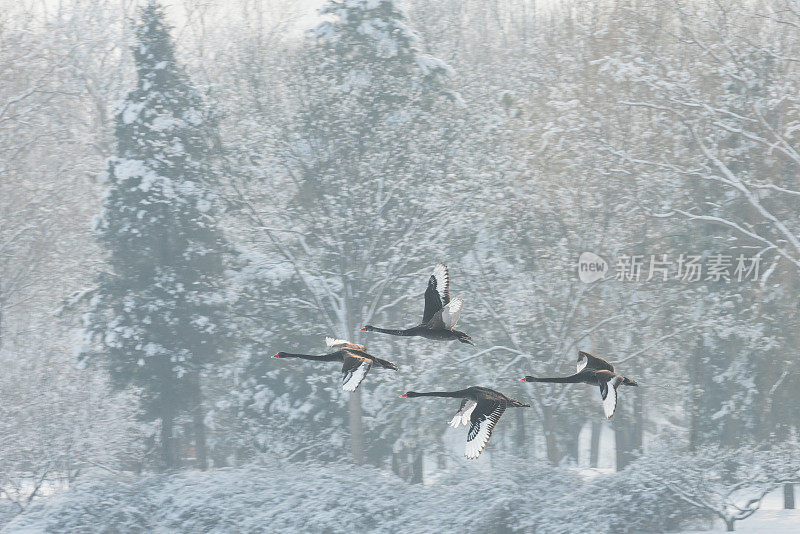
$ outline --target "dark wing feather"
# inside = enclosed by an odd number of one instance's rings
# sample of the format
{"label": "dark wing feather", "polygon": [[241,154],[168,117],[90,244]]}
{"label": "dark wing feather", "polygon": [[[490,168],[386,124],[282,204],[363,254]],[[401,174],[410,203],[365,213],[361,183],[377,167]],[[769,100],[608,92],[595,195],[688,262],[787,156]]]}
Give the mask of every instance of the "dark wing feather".
{"label": "dark wing feather", "polygon": [[[614,372],[614,366],[607,361],[584,351],[579,351],[578,359],[577,362],[578,372],[585,369],[592,370],[606,370]],[[585,361],[585,365],[581,364]]]}
{"label": "dark wing feather", "polygon": [[395,364],[387,360],[382,359],[373,355],[365,351],[362,345],[356,345],[352,347],[345,347],[344,351],[358,357],[366,358],[370,360],[381,367],[396,370],[398,369]]}
{"label": "dark wing feather", "polygon": [[346,351],[343,360],[342,375],[342,386],[345,391],[355,391],[363,380],[370,368],[372,363],[370,359]]}
{"label": "dark wing feather", "polygon": [[425,306],[421,325],[422,324],[427,324],[436,313],[442,308],[443,304],[439,293],[436,288],[437,284],[436,278],[432,275],[429,279],[428,286],[425,293]]}
{"label": "dark wing feather", "polygon": [[372,361],[374,363],[383,368],[395,370],[399,369],[395,364],[389,361],[370,355],[369,357]]}
{"label": "dark wing feather", "polygon": [[601,396],[603,400],[603,406],[605,415],[607,419],[611,419],[615,412],[617,405],[617,389],[623,378],[615,374],[608,382],[600,383]]}
{"label": "dark wing feather", "polygon": [[507,402],[503,400],[485,399],[481,399],[470,415],[470,426],[468,432],[465,453],[466,457],[472,459],[476,459],[482,452],[488,443],[494,428],[507,407]]}

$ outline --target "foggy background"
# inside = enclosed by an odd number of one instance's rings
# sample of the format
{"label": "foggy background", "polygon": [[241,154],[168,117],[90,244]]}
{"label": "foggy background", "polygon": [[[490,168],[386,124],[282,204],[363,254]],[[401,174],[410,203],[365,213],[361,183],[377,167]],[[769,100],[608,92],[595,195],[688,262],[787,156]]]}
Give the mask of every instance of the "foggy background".
{"label": "foggy background", "polygon": [[[662,1],[410,0],[139,2],[124,0],[45,2],[1,0],[0,5],[0,528],[5,532],[383,532],[660,532],[734,528],[765,532],[800,531],[792,483],[800,481],[800,351],[800,6],[794,1]],[[454,390],[473,385],[490,386],[533,406],[506,413],[477,462],[462,457],[466,431],[445,425],[458,408],[455,400],[399,399],[404,391]],[[477,346],[359,332],[364,324],[403,328],[420,322],[426,281],[438,260],[450,266],[451,293],[466,300],[459,326]],[[355,394],[342,392],[338,365],[269,359],[277,351],[324,354],[326,334],[368,345],[369,352],[398,364],[399,372],[372,370]],[[519,383],[520,377],[573,374],[578,349],[606,358],[641,387],[620,389],[616,415],[606,422],[595,386]],[[579,277],[578,257],[588,251],[607,261],[606,279],[586,284]],[[694,280],[682,269],[690,258],[703,269]]]}

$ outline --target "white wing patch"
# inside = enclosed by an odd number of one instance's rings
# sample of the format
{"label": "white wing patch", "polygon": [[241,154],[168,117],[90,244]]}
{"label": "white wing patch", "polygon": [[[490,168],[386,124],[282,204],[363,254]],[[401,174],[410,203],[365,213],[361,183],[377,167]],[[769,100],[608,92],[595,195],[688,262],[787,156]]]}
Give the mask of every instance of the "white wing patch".
{"label": "white wing patch", "polygon": [[588,363],[588,359],[586,355],[582,353],[580,353],[577,362],[577,372],[579,373],[586,367]]}
{"label": "white wing patch", "polygon": [[466,405],[462,409],[458,411],[452,419],[448,423],[451,427],[456,428],[460,425],[464,425],[465,426],[469,424],[471,415],[477,404],[475,401],[468,401]]}
{"label": "white wing patch", "polygon": [[[471,440],[468,435],[465,451],[465,456],[469,459],[477,459],[485,448],[491,436],[493,429],[506,408],[500,403],[491,414],[478,423],[478,427]],[[472,426],[469,433],[472,433]]]}
{"label": "white wing patch", "polygon": [[620,377],[616,376],[608,382],[607,387],[608,391],[606,397],[603,401],[603,407],[607,419],[611,419],[615,412],[617,404],[617,388],[622,381]]}
{"label": "white wing patch", "polygon": [[345,374],[342,387],[344,391],[352,392],[356,390],[365,377],[371,366],[371,362],[365,361],[358,366],[353,372],[346,376]]}
{"label": "white wing patch", "polygon": [[436,278],[437,286],[437,291],[439,294],[443,305],[447,304],[449,297],[449,272],[447,267],[442,263],[437,263],[432,274]]}
{"label": "white wing patch", "polygon": [[446,329],[452,330],[456,325],[460,317],[463,304],[463,299],[456,297],[450,301],[447,305],[442,308],[441,313],[442,320]]}
{"label": "white wing patch", "polygon": [[350,342],[345,340],[337,339],[330,337],[326,337],[325,340],[327,346],[330,347],[340,347],[346,345],[350,345],[351,343]]}

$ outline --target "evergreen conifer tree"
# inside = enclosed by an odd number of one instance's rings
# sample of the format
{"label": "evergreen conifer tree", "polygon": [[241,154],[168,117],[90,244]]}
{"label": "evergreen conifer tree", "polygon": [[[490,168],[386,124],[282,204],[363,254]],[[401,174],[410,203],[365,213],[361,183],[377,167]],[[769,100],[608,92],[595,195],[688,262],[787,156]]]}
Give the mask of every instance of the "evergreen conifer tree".
{"label": "evergreen conifer tree", "polygon": [[159,421],[162,468],[169,469],[179,466],[180,454],[175,445],[176,416],[190,414],[198,468],[206,468],[207,458],[201,387],[203,376],[220,357],[226,337],[226,301],[222,280],[225,258],[230,249],[216,224],[216,198],[207,186],[212,176],[211,156],[214,122],[202,106],[201,98],[177,63],[163,9],[153,1],[142,9],[133,49],[138,77],[137,87],[128,94],[116,117],[117,156],[108,160],[109,189],[95,227],[100,241],[108,252],[109,272],[102,274],[90,300],[90,311],[85,317],[85,325],[95,344],[95,353],[104,355],[113,381],[118,387],[134,386],[139,391],[142,418],[147,421]]}

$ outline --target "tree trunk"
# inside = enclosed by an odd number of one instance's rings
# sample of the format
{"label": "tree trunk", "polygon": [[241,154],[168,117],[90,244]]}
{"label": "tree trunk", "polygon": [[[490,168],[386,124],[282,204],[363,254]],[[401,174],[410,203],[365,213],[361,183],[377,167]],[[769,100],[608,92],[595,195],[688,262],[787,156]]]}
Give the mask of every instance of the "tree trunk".
{"label": "tree trunk", "polygon": [[200,400],[194,410],[193,417],[194,437],[195,435],[196,462],[197,468],[201,470],[206,470],[208,467],[206,433],[204,420],[205,414],[202,404]]}
{"label": "tree trunk", "polygon": [[784,501],[784,509],[795,509],[795,505],[794,484],[790,483],[786,483],[783,487]]}
{"label": "tree trunk", "polygon": [[618,410],[615,415],[615,423],[614,427],[615,441],[616,471],[621,471],[628,464],[629,432],[630,432],[627,419]]}
{"label": "tree trunk", "polygon": [[161,441],[162,467],[165,472],[173,469],[177,466],[175,446],[174,429],[174,414],[168,413],[162,416],[161,423]]}
{"label": "tree trunk", "polygon": [[414,458],[412,466],[412,470],[410,482],[413,484],[423,484],[423,463],[424,455],[421,449],[417,448],[414,452]]}
{"label": "tree trunk", "polygon": [[599,461],[599,450],[600,436],[602,429],[601,423],[593,421],[591,425],[590,459],[590,468],[597,468]]}
{"label": "tree trunk", "polygon": [[543,418],[542,423],[546,444],[546,450],[548,459],[552,464],[557,465],[561,459],[556,440],[553,423],[552,410],[550,406],[542,406]]}
{"label": "tree trunk", "polygon": [[629,388],[633,395],[634,427],[632,430],[632,449],[633,459],[641,455],[643,451],[645,420],[645,389],[638,387]]}
{"label": "tree trunk", "polygon": [[364,458],[362,415],[360,396],[360,391],[350,392],[349,407],[349,418],[350,438],[351,452],[354,462],[359,465],[363,464]]}
{"label": "tree trunk", "polygon": [[689,448],[690,452],[695,452],[700,444],[700,427],[701,423],[700,418],[700,404],[702,397],[699,381],[700,367],[699,361],[700,357],[700,352],[703,350],[702,341],[698,340],[693,351],[690,352],[687,364],[687,373],[690,378],[690,383],[687,402],[688,402],[689,424]]}
{"label": "tree trunk", "polygon": [[526,438],[526,431],[524,410],[516,410],[516,416],[517,429],[516,436],[516,449],[521,457],[529,457],[528,448],[529,444]]}
{"label": "tree trunk", "polygon": [[[614,425],[616,452],[616,470],[620,471],[635,459],[637,451],[641,444],[639,441],[640,437],[637,427],[636,420],[627,413],[618,409],[614,416]],[[634,392],[634,403],[636,402]]]}
{"label": "tree trunk", "polygon": [[728,532],[732,532],[736,529],[734,527],[735,519],[731,518],[726,518],[724,519],[726,526],[726,531]]}
{"label": "tree trunk", "polygon": [[575,465],[578,465],[579,460],[580,456],[580,434],[583,426],[579,424],[574,426],[572,434],[572,438],[568,444],[567,443],[568,455],[575,461]]}
{"label": "tree trunk", "polygon": [[203,397],[200,376],[200,372],[194,371],[189,378],[192,391],[191,393],[193,405],[192,414],[192,428],[194,436],[195,446],[195,464],[198,469],[203,470],[208,469],[207,447],[205,423],[205,413],[203,405]]}
{"label": "tree trunk", "polygon": [[396,476],[401,477],[401,465],[400,460],[399,453],[393,451],[391,458],[391,467],[392,471]]}

